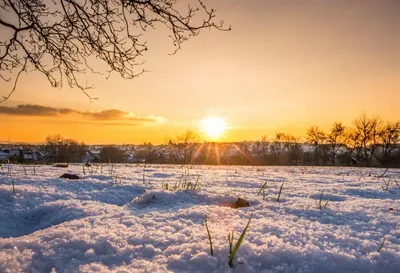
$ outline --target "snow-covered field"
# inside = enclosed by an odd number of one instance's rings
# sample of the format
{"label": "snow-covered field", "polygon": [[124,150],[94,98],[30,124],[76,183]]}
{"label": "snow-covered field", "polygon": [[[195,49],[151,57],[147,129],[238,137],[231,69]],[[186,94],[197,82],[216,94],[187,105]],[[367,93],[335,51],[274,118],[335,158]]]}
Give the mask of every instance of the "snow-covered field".
{"label": "snow-covered field", "polygon": [[[103,166],[101,174],[100,168],[92,167],[83,175],[82,165],[75,165],[65,169],[48,166],[36,166],[36,175],[31,167],[25,167],[26,175],[22,166],[12,165],[8,174],[8,165],[3,165],[0,175],[0,272],[365,272],[400,272],[400,244],[399,209],[400,189],[395,180],[400,184],[400,170],[390,169],[383,178],[377,178],[386,170],[380,169],[294,167],[216,167],[194,166],[114,165],[112,176],[109,166]],[[227,234],[235,229],[234,245],[252,214],[252,219],[242,244],[238,251],[231,269],[228,264],[229,248]],[[236,209],[229,206],[240,197],[246,199],[251,206]],[[210,248],[204,220],[206,214],[214,248],[214,256],[210,256]],[[57,178],[66,171],[82,176],[78,181]],[[198,177],[199,190],[182,189],[186,171],[186,183],[195,183]],[[285,182],[279,202],[275,202],[282,182]],[[268,182],[264,194],[257,195],[264,182]],[[391,182],[387,190],[383,190],[384,181]],[[321,210],[319,206],[320,195],[324,191]],[[326,200],[332,192],[331,198],[325,208]],[[381,252],[377,251],[385,238]],[[174,188],[180,180],[179,190]],[[12,186],[12,180],[15,184],[15,195]],[[167,182],[169,190],[165,190]]]}

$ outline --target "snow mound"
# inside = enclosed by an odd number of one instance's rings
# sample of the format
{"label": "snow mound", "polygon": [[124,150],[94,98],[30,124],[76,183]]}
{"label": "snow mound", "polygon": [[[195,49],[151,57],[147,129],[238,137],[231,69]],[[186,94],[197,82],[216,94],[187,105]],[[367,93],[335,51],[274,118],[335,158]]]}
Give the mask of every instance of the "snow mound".
{"label": "snow mound", "polygon": [[169,207],[185,207],[199,205],[203,206],[206,205],[213,205],[225,207],[233,207],[238,198],[234,196],[224,196],[205,194],[197,191],[191,190],[165,191],[163,190],[150,190],[132,200],[131,206],[143,207],[147,207],[147,205],[164,208]]}

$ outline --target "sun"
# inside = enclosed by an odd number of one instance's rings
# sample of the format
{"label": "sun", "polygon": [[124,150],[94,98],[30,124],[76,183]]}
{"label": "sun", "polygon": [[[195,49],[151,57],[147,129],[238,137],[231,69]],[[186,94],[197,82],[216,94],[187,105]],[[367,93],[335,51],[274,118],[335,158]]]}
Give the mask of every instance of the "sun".
{"label": "sun", "polygon": [[209,118],[205,118],[201,121],[202,125],[202,129],[205,134],[211,139],[216,140],[222,137],[227,127],[224,119],[220,117],[207,117]]}

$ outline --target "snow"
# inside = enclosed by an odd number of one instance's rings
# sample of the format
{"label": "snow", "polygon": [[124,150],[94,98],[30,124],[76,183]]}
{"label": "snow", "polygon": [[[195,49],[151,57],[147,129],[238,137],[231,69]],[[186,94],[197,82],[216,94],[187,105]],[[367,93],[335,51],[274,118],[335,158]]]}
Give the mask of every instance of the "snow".
{"label": "snow", "polygon": [[[386,191],[381,176],[385,169],[371,169],[320,167],[271,167],[211,166],[121,165],[107,166],[86,168],[84,176],[82,165],[72,165],[67,169],[48,166],[35,166],[35,174],[32,167],[6,164],[0,172],[0,272],[269,272],[399,272],[400,262],[399,198],[400,189],[395,181],[400,182],[400,170],[390,168],[383,179],[390,184]],[[227,238],[229,232],[235,230],[235,244],[251,215],[253,216],[243,242],[234,260],[234,268],[228,266],[229,249]],[[206,214],[214,246],[214,256],[210,256],[210,248],[204,222]],[[230,207],[240,197],[250,202],[250,206],[236,209]],[[81,177],[77,181],[57,178],[65,172],[75,173]],[[196,191],[183,185],[186,175],[186,182],[194,184],[199,176],[200,189]],[[282,182],[285,182],[279,204],[276,200]],[[267,182],[264,201],[263,194],[257,195],[258,191]],[[324,191],[321,211],[318,205],[322,191]],[[384,238],[385,242],[381,251],[377,252]],[[15,195],[12,190],[12,180],[15,184]],[[167,182],[170,190],[164,190]],[[328,205],[324,206],[331,193]]]}

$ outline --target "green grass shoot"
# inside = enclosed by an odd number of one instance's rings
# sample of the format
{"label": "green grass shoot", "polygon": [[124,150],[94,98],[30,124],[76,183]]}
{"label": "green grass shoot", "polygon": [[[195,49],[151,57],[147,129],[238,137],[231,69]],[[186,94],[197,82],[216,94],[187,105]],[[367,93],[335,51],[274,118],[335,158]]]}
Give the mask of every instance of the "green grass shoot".
{"label": "green grass shoot", "polygon": [[322,207],[328,207],[327,206],[331,198],[332,194],[332,192],[331,192],[326,201],[324,205],[325,206],[322,206],[323,195],[324,191],[322,190],[319,200],[319,204],[317,204],[317,200],[314,201],[316,201],[316,205],[321,211]]}
{"label": "green grass shoot", "polygon": [[232,253],[232,249],[234,236],[234,229],[231,234],[229,232],[228,235],[229,251],[229,255],[233,254]]}
{"label": "green grass shoot", "polygon": [[386,238],[384,238],[378,250],[377,249],[378,254],[382,249],[384,246]]}
{"label": "green grass shoot", "polygon": [[324,191],[322,190],[319,201],[319,208],[321,211],[322,207],[322,203],[323,195]]}
{"label": "green grass shoot", "polygon": [[198,182],[200,177],[200,174],[197,178],[193,188],[195,191],[198,190],[199,186]]}
{"label": "green grass shoot", "polygon": [[15,186],[14,179],[10,180],[12,181],[12,188],[14,195],[16,193],[15,190]]}
{"label": "green grass shoot", "polygon": [[279,202],[282,191],[283,189],[284,183],[284,181],[281,185],[277,199],[277,202]]}
{"label": "green grass shoot", "polygon": [[331,198],[332,194],[332,192],[331,192],[324,206],[324,207],[328,207],[327,206]]}
{"label": "green grass shoot", "polygon": [[260,189],[257,195],[261,195],[260,194],[264,189],[267,185],[267,183],[266,181]]}
{"label": "green grass shoot", "polygon": [[[233,259],[235,258],[236,254],[242,243],[245,235],[249,226],[250,222],[252,218],[252,216],[250,216],[250,217],[247,224],[245,228],[241,234],[232,251],[232,252],[229,257],[229,261],[228,263],[230,267],[233,267]],[[232,243],[233,241],[233,232],[232,234]]]}
{"label": "green grass shoot", "polygon": [[207,232],[210,245],[210,254],[212,257],[214,253],[213,252],[213,248],[211,236],[208,226],[207,216],[205,214],[205,222],[206,230]]}

